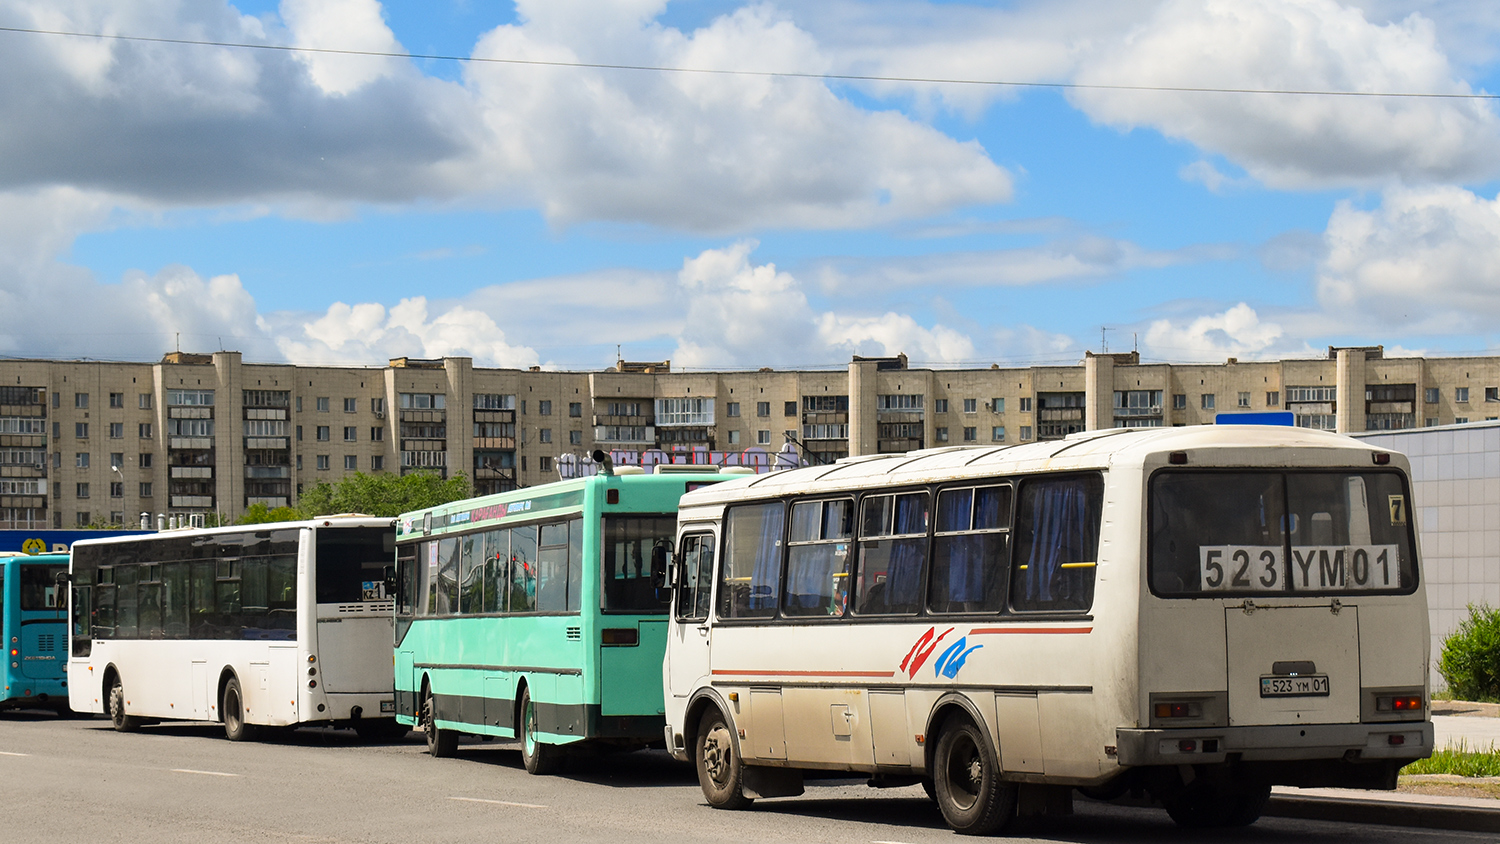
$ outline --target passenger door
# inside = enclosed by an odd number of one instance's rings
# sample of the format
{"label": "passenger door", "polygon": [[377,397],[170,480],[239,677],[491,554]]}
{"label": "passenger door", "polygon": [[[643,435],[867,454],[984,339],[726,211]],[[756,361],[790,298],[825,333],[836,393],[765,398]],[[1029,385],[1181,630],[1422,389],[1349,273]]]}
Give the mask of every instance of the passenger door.
{"label": "passenger door", "polygon": [[711,630],[708,620],[714,574],[716,538],[713,533],[705,531],[684,534],[681,541],[680,564],[674,589],[673,614],[667,650],[667,695],[681,704],[699,687],[709,682],[711,645]]}

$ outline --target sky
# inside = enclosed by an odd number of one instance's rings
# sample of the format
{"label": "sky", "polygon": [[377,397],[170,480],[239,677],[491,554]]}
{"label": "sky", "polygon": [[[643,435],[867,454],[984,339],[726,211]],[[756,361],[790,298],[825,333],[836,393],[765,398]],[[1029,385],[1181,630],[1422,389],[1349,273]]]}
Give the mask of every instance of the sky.
{"label": "sky", "polygon": [[672,362],[674,371],[844,367],[853,355],[907,355],[913,367],[1076,364],[1086,353],[1138,351],[1146,363],[1322,357],[1330,345],[1385,345],[1387,355],[1493,355],[1500,334],[1500,99],[1500,5],[1459,0],[1019,0],[1015,2],[604,0],[0,0],[0,357],[151,361],[170,351],[239,350],[246,362],[379,366],[392,357],[472,356],[476,366],[598,371],[623,360]]}

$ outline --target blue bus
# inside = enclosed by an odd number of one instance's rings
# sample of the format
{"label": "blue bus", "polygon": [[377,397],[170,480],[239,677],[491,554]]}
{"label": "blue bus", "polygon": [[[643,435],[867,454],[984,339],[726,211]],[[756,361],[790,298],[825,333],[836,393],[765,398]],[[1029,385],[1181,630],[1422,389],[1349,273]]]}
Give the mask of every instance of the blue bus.
{"label": "blue bus", "polygon": [[70,714],[66,684],[67,606],[65,587],[58,583],[57,576],[68,570],[68,556],[64,554],[0,556],[0,626],[6,650],[6,658],[0,676],[3,680],[3,692],[0,696],[0,709],[52,709],[65,716]]}

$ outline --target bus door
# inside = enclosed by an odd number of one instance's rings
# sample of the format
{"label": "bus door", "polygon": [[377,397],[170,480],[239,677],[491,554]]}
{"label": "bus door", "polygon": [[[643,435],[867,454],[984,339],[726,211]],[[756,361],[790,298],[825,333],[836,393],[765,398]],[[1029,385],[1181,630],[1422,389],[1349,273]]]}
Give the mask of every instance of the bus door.
{"label": "bus door", "polygon": [[711,632],[709,622],[716,542],[715,536],[710,532],[689,532],[682,537],[673,598],[673,614],[667,652],[667,674],[672,696],[681,699],[687,697],[695,688],[708,683],[711,657]]}

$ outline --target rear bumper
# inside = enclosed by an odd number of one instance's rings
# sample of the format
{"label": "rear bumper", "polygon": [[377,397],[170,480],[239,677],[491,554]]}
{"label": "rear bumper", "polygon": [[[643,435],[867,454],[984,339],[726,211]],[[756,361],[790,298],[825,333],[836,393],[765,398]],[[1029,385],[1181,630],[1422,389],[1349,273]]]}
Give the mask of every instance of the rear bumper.
{"label": "rear bumper", "polygon": [[1247,762],[1271,762],[1342,759],[1347,761],[1412,760],[1428,757],[1433,749],[1434,731],[1429,721],[1291,726],[1258,726],[1174,729],[1116,729],[1117,759],[1123,767],[1218,763],[1234,758]]}

